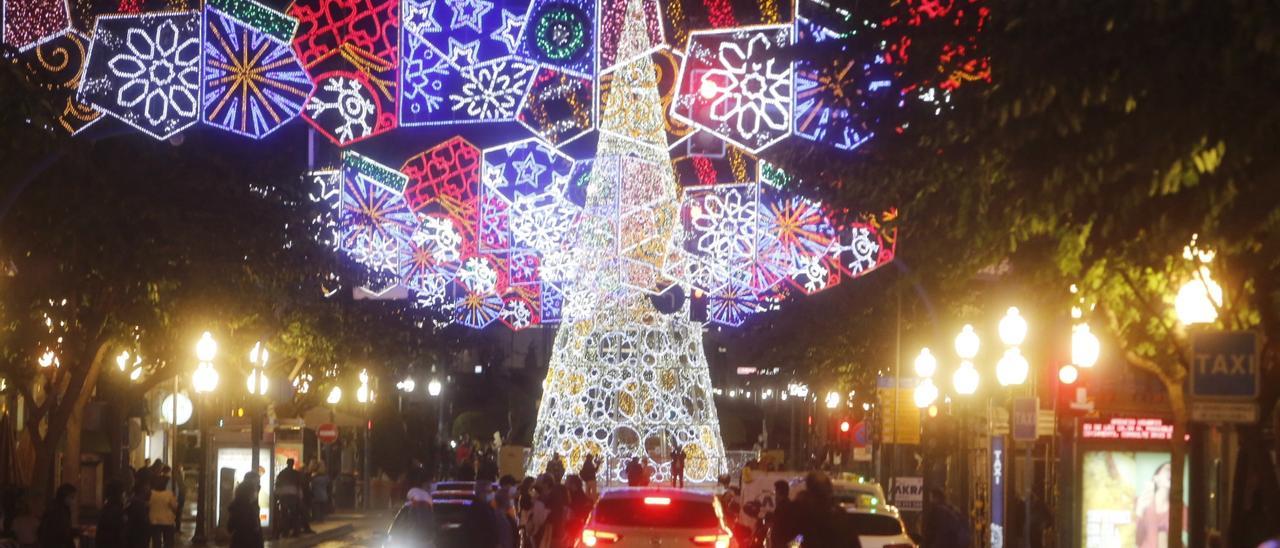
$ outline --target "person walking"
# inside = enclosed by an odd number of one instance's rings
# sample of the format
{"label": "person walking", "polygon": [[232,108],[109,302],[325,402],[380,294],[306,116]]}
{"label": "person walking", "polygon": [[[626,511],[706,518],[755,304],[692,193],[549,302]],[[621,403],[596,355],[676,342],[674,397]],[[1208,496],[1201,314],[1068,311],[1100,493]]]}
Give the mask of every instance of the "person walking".
{"label": "person walking", "polygon": [[286,460],[286,465],[278,474],[275,481],[275,493],[280,511],[278,521],[280,536],[289,536],[302,530],[302,524],[299,518],[301,487],[300,474],[295,468],[295,460],[291,458]]}
{"label": "person walking", "polygon": [[638,457],[633,457],[627,464],[625,468],[625,474],[628,482],[628,486],[635,487],[643,485],[644,470]]}
{"label": "person walking", "polygon": [[972,534],[969,528],[968,519],[955,507],[947,502],[943,491],[935,486],[925,491],[924,508],[920,518],[921,548],[968,548],[971,544]]}
{"label": "person walking", "polygon": [[43,548],[75,548],[78,532],[74,527],[72,521],[72,508],[76,501],[76,488],[70,484],[63,484],[57,489],[55,497],[51,499],[39,525],[38,531],[39,545]]}
{"label": "person walking", "polygon": [[322,520],[331,512],[330,497],[330,489],[331,481],[329,475],[318,466],[313,466],[313,474],[310,483],[312,506],[312,520],[317,521]]}
{"label": "person walking", "polygon": [[496,546],[498,541],[498,534],[495,525],[494,509],[488,498],[491,492],[491,482],[475,481],[472,502],[467,508],[464,516],[462,529],[467,540],[466,547],[486,548]]}
{"label": "person walking", "polygon": [[800,548],[818,548],[836,546],[851,548],[861,548],[856,534],[842,532],[838,516],[841,511],[836,504],[832,482],[825,473],[814,471],[807,474],[805,480],[805,489],[798,498],[793,508],[797,517],[797,534],[804,536]]}
{"label": "person walking", "polygon": [[583,480],[586,494],[594,501],[598,496],[597,487],[597,481],[598,467],[595,461],[595,456],[589,453],[585,458],[579,473],[579,477]]}
{"label": "person walking", "polygon": [[259,477],[256,472],[248,472],[235,490],[233,500],[228,509],[229,518],[227,524],[227,528],[230,535],[230,548],[263,548],[264,542],[261,526],[259,519],[260,508],[258,503]]}
{"label": "person walking", "polygon": [[100,548],[123,548],[128,547],[125,530],[125,508],[121,483],[113,480],[106,485],[104,502],[99,514],[95,536],[95,547]]}
{"label": "person walking", "polygon": [[152,548],[174,548],[175,542],[178,505],[176,495],[171,491],[167,489],[167,477],[163,475],[153,476],[152,490],[148,503]]}
{"label": "person walking", "polygon": [[790,487],[787,481],[779,479],[774,484],[774,509],[769,519],[769,530],[770,546],[779,547],[786,546],[789,541],[795,537],[796,521],[793,509],[793,504],[789,495]]}
{"label": "person walking", "polygon": [[125,509],[126,537],[126,543],[129,548],[148,548],[150,541],[150,511],[149,507],[150,489],[150,484],[135,483],[131,497]]}

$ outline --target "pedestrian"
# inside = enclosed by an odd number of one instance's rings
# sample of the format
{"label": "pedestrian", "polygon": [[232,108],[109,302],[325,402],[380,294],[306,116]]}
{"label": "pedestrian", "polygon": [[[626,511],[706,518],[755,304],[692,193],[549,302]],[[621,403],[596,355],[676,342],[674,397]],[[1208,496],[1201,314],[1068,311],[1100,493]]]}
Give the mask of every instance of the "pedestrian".
{"label": "pedestrian", "polygon": [[38,530],[39,545],[43,548],[75,548],[78,533],[72,522],[72,509],[76,501],[76,487],[70,484],[63,484],[56,491],[55,497],[50,500],[47,508],[41,519]]}
{"label": "pedestrian", "polygon": [[792,502],[789,495],[790,487],[787,481],[781,479],[774,482],[774,508],[772,514],[768,517],[770,546],[780,547],[785,546],[794,538],[796,525]]}
{"label": "pedestrian", "polygon": [[557,483],[562,483],[565,472],[565,466],[558,452],[555,452],[546,466],[546,472],[551,475],[555,479]]}
{"label": "pedestrian", "polygon": [[263,548],[264,540],[259,519],[260,509],[258,502],[259,480],[258,474],[254,472],[247,472],[242,481],[235,489],[232,503],[229,505],[227,527],[230,537],[230,548]]}
{"label": "pedestrian", "polygon": [[125,509],[122,486],[119,481],[114,480],[105,485],[104,502],[99,515],[95,537],[95,547],[100,548],[124,548],[128,546],[127,542],[125,524]]}
{"label": "pedestrian", "polygon": [[325,518],[331,510],[331,503],[330,492],[331,480],[328,474],[323,471],[319,466],[316,466],[310,484],[312,496],[312,512],[314,520],[320,520]]}
{"label": "pedestrian", "polygon": [[635,487],[642,485],[644,471],[638,457],[634,457],[626,464],[624,472],[627,478],[628,486]]}
{"label": "pedestrian", "polygon": [[467,541],[465,546],[479,548],[484,548],[496,546],[498,539],[495,523],[493,507],[489,499],[492,490],[490,482],[475,481],[474,486],[474,492],[472,502],[467,508],[463,520],[463,533]]}
{"label": "pedestrian", "polygon": [[935,486],[925,491],[924,507],[920,518],[921,548],[968,548],[971,544],[971,533],[968,520],[957,508],[947,502],[943,491]]}
{"label": "pedestrian", "polygon": [[848,548],[861,548],[856,534],[844,534],[841,530],[842,522],[839,518],[841,511],[835,502],[832,482],[826,474],[818,471],[812,471],[807,474],[805,480],[805,490],[798,496],[793,509],[797,518],[797,533],[803,536],[801,548],[819,548],[839,545]]}
{"label": "pedestrian", "polygon": [[672,473],[672,483],[673,487],[684,488],[685,454],[683,448],[677,445],[672,453],[671,469]]}
{"label": "pedestrian", "polygon": [[135,483],[130,499],[125,509],[126,539],[128,548],[147,548],[150,543],[150,513],[149,502],[151,489],[149,484]]}
{"label": "pedestrian", "polygon": [[518,526],[509,494],[505,489],[501,489],[494,493],[493,506],[497,544],[497,548],[515,548],[518,540]]}
{"label": "pedestrian", "polygon": [[568,496],[565,486],[559,483],[552,476],[546,484],[546,495],[543,499],[547,509],[547,516],[539,548],[558,548],[570,545],[572,540],[567,538]]}
{"label": "pedestrian", "polygon": [[152,490],[148,503],[152,548],[173,548],[176,534],[176,525],[178,506],[176,496],[173,492],[167,489],[167,478],[163,475],[153,476]]}
{"label": "pedestrian", "polygon": [[277,501],[277,506],[280,510],[278,517],[278,521],[280,536],[290,536],[301,530],[301,524],[299,518],[301,486],[300,473],[294,468],[295,460],[290,458],[286,460],[286,465],[277,475],[275,483],[275,494]]}
{"label": "pedestrian", "polygon": [[[536,493],[534,488],[535,482],[534,478],[526,476],[517,489],[516,508],[516,513],[518,520],[520,548],[531,548],[537,544],[534,536],[536,529],[533,523],[536,517],[545,519],[545,516],[535,516],[535,506],[542,508],[536,500]],[[541,520],[538,525],[540,528]]]}
{"label": "pedestrian", "polygon": [[595,461],[595,456],[589,453],[585,458],[579,474],[584,484],[586,494],[594,501],[598,495],[597,488],[597,481],[598,467]]}
{"label": "pedestrian", "polygon": [[567,497],[568,516],[566,522],[566,532],[570,539],[576,539],[584,528],[587,518],[593,507],[593,501],[587,494],[584,487],[584,483],[579,476],[571,475],[566,480],[565,485]]}

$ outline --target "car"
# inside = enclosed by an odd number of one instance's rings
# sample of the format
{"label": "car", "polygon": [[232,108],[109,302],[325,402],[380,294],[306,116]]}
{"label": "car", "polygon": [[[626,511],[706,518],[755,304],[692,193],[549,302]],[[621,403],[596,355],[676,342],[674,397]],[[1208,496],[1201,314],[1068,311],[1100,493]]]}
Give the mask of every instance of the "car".
{"label": "car", "polygon": [[589,516],[576,545],[586,547],[625,548],[675,547],[736,548],[732,533],[726,525],[718,499],[711,492],[645,487],[625,487],[604,491]]}
{"label": "car", "polygon": [[470,497],[474,495],[475,489],[475,481],[441,481],[432,484],[430,492],[434,498],[441,494],[446,494],[451,497],[463,496]]}
{"label": "car", "polygon": [[[883,489],[878,483],[866,481],[858,481],[838,480],[832,482],[833,494],[835,501],[845,507],[851,506],[864,509],[876,508],[883,512],[886,505],[886,500]],[[896,513],[896,509],[892,510]]]}
{"label": "car", "polygon": [[844,530],[856,534],[861,548],[912,548],[916,546],[907,534],[905,525],[896,510],[891,507],[881,509],[875,508],[851,508],[842,504],[843,513],[841,526]]}
{"label": "car", "polygon": [[398,511],[387,531],[387,539],[383,544],[383,548],[415,548],[419,547],[458,548],[466,547],[467,540],[462,525],[471,506],[471,498],[437,498],[432,504],[424,517],[423,509],[407,503]]}

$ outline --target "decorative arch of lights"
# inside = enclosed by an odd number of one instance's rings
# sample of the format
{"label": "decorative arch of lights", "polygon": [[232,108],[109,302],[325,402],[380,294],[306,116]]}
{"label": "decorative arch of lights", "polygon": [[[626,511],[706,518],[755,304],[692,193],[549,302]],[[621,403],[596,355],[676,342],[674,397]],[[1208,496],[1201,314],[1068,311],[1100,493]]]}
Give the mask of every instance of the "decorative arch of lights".
{"label": "decorative arch of lights", "polygon": [[[654,460],[660,481],[671,472],[665,455],[677,445],[686,451],[688,479],[709,482],[726,468],[701,335],[706,324],[736,327],[796,296],[816,293],[864,275],[893,260],[895,211],[850,214],[798,193],[796,178],[762,157],[771,146],[794,137],[827,146],[836,154],[858,148],[889,128],[885,112],[921,101],[941,113],[951,108],[951,92],[965,84],[990,81],[991,70],[977,39],[989,12],[978,0],[907,0],[854,13],[819,0],[759,0],[753,9],[723,0],[296,0],[284,7],[248,0],[206,0],[193,10],[186,0],[122,0],[109,6],[89,0],[2,0],[5,56],[29,69],[63,108],[57,123],[74,135],[110,117],[161,140],[202,125],[259,140],[299,117],[341,151],[334,166],[313,169],[303,178],[317,211],[315,237],[369,272],[377,282],[358,289],[374,297],[411,299],[451,323],[482,330],[499,322],[514,330],[559,324],[539,414],[530,469],[537,472],[557,452],[575,469],[588,453],[604,458],[604,474],[621,477],[624,460],[638,456]],[[397,128],[434,126],[460,130],[486,124],[508,140],[479,146],[459,134],[400,161],[363,149],[363,142],[392,138]],[[911,32],[930,23],[973,31],[932,51],[912,45]],[[905,78],[907,55],[937,59],[937,69],[925,80]],[[874,48],[858,38],[877,31]]]}

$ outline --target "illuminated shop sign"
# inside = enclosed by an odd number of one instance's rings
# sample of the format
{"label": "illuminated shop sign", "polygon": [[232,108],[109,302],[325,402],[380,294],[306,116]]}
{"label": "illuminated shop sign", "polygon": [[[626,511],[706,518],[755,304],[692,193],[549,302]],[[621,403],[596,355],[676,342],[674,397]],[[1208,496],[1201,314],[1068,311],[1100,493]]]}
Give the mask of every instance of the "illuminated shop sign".
{"label": "illuminated shop sign", "polygon": [[1157,441],[1167,441],[1172,439],[1173,431],[1173,425],[1160,418],[1115,417],[1108,419],[1092,419],[1084,421],[1082,425],[1081,437],[1086,439]]}

